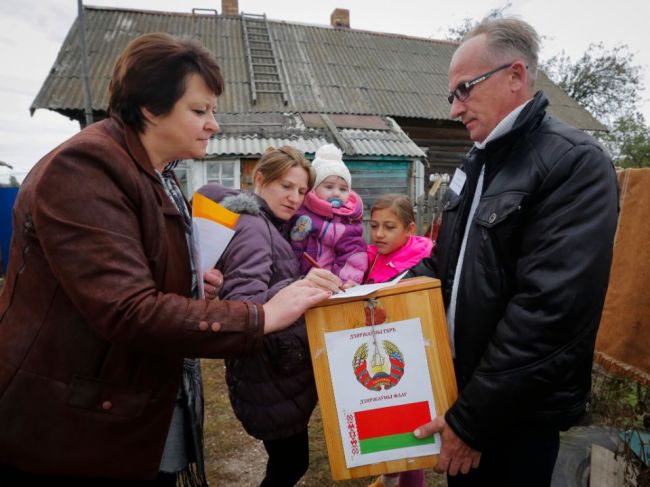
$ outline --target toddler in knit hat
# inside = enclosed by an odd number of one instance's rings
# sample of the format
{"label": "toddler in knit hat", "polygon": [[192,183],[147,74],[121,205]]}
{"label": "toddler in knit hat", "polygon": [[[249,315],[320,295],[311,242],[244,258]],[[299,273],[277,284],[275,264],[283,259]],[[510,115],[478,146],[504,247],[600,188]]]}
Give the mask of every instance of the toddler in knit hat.
{"label": "toddler in knit hat", "polygon": [[342,158],[343,154],[339,148],[332,144],[326,144],[317,150],[312,165],[315,175],[314,188],[306,195],[302,206],[293,217],[290,235],[290,242],[301,264],[302,272],[307,273],[311,265],[303,256],[304,251],[310,255],[321,267],[330,271],[346,282],[361,283],[367,268],[367,245],[363,237],[363,201],[351,188],[351,175]]}

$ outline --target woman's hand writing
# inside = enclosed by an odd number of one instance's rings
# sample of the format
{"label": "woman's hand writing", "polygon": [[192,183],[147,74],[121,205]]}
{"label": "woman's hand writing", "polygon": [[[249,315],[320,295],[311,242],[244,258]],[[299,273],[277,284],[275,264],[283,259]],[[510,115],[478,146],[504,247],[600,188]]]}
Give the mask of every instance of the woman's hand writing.
{"label": "woman's hand writing", "polygon": [[318,288],[329,291],[334,294],[340,292],[342,289],[342,281],[334,274],[324,269],[315,268],[311,268],[305,277],[304,280],[308,281]]}

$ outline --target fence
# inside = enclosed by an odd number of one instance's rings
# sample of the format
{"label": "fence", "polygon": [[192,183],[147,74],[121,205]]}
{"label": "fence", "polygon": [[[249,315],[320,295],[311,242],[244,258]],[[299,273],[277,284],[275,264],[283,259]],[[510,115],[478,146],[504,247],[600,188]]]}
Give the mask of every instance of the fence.
{"label": "fence", "polygon": [[427,236],[433,240],[435,240],[442,215],[442,200],[447,190],[449,182],[449,175],[445,173],[441,174],[431,174],[430,178],[432,185],[429,191],[417,198],[414,205],[414,210],[416,218],[417,234]]}

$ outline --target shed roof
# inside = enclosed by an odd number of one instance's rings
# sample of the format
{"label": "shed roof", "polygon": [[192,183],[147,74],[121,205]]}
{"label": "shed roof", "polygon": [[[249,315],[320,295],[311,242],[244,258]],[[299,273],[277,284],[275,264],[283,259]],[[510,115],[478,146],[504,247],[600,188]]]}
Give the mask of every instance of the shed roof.
{"label": "shed roof", "polygon": [[[426,159],[426,155],[401,129],[397,123],[389,117],[361,116],[356,118],[356,127],[337,127],[342,122],[336,123],[339,141],[324,124],[318,123],[318,116],[311,116],[307,121],[298,113],[241,113],[239,114],[224,114],[220,116],[221,131],[210,139],[207,148],[207,155],[256,157],[260,155],[270,146],[279,147],[283,145],[290,145],[307,154],[313,154],[322,144],[343,142],[345,157],[374,157],[379,156]],[[373,125],[377,128],[367,128]]]}
{"label": "shed roof", "polygon": [[[225,78],[225,90],[219,101],[219,111],[228,113],[283,112],[347,113],[444,120],[449,120],[449,106],[447,100],[447,68],[457,43],[351,29],[269,20],[268,25],[285,85],[288,104],[284,104],[281,95],[260,93],[256,103],[252,103],[241,17],[195,13],[160,12],[85,6],[86,41],[89,60],[93,111],[106,111],[108,103],[107,91],[114,61],[132,39],[146,32],[164,31],[174,35],[196,37],[217,56]],[[32,111],[41,108],[52,109],[75,119],[84,108],[81,62],[77,19],[71,28],[52,68],[31,107]],[[551,103],[550,112],[564,121],[582,129],[603,130],[604,126],[540,72],[538,78],[538,88],[544,90]]]}

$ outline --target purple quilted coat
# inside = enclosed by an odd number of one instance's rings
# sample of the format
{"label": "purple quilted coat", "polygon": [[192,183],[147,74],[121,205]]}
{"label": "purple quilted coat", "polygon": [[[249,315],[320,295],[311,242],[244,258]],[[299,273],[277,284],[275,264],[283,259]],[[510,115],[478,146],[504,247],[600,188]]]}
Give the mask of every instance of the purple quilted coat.
{"label": "purple quilted coat", "polygon": [[305,251],[323,268],[335,274],[345,282],[352,281],[361,284],[368,265],[367,245],[363,237],[363,204],[361,198],[352,190],[346,203],[339,208],[334,208],[329,202],[322,200],[311,191],[306,196],[303,204],[292,219],[292,228],[290,234],[291,245],[300,261],[302,274],[306,274],[312,266],[301,256]]}
{"label": "purple quilted coat", "polygon": [[[283,331],[264,335],[262,351],[251,357],[226,360],[226,376],[231,404],[237,417],[250,435],[262,440],[270,440],[288,437],[306,428],[317,400],[304,321],[302,319]],[[216,267],[224,274],[224,285],[220,295],[221,299],[250,301],[264,304],[281,289],[300,277],[300,267],[286,236],[287,224],[275,217],[264,200],[256,195],[245,191],[229,189],[211,182],[199,189],[200,193],[241,215],[236,226],[236,232]]]}

